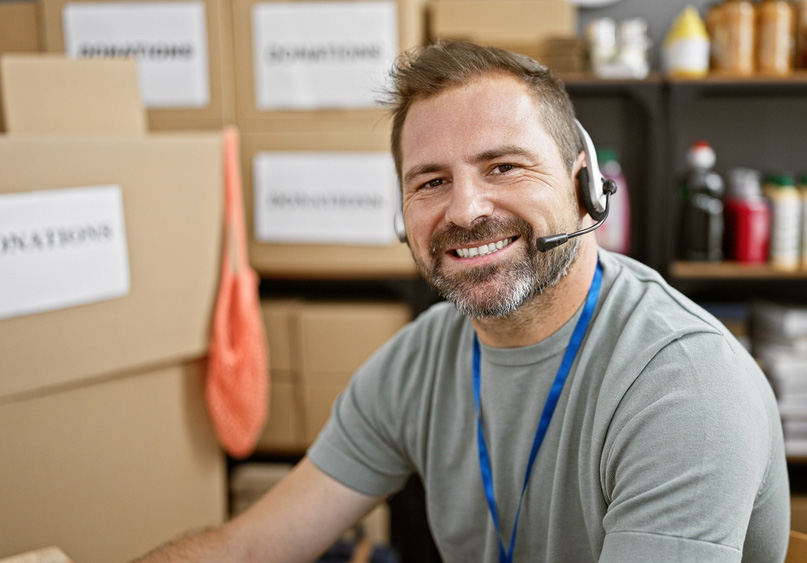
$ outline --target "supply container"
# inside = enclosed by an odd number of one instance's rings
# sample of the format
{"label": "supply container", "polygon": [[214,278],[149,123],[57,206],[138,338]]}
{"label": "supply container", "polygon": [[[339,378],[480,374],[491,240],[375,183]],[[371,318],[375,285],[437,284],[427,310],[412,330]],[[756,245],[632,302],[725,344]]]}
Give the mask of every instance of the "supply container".
{"label": "supply container", "polygon": [[753,74],[755,70],[755,7],[749,0],[727,0],[713,6],[708,10],[706,18],[706,27],[709,34],[711,46],[710,55],[710,67],[717,73],[726,75],[743,76],[748,76]]}
{"label": "supply container", "polygon": [[705,25],[696,8],[689,4],[674,21],[664,41],[662,54],[665,72],[666,76],[681,78],[701,78],[707,75],[709,68],[709,57],[710,41]]}
{"label": "supply container", "polygon": [[770,208],[762,193],[761,174],[757,170],[741,167],[730,170],[728,174],[728,188],[724,203],[725,235],[725,252],[727,258],[741,263],[754,264],[763,264],[768,262],[770,227]]}
{"label": "supply container", "polygon": [[795,14],[793,5],[787,0],[762,0],[757,9],[757,67],[760,74],[781,76],[791,74],[793,70],[795,39]]}
{"label": "supply container", "polygon": [[595,231],[598,244],[604,248],[627,255],[630,251],[630,237],[631,233],[630,216],[630,201],[627,181],[623,173],[620,163],[620,156],[618,150],[611,148],[597,149],[597,156],[602,175],[606,178],[614,180],[617,185],[617,192],[610,199],[610,206],[608,218],[599,229]]}
{"label": "supply container", "polygon": [[723,240],[724,218],[722,198],[725,190],[723,178],[713,170],[716,160],[715,151],[707,141],[696,141],[691,146],[687,154],[687,160],[689,169],[681,184],[682,210],[680,234],[679,257],[684,260],[693,261],[720,262],[723,258]]}
{"label": "supply container", "polygon": [[768,201],[771,208],[771,225],[769,259],[772,268],[789,271],[798,270],[800,263],[800,245],[802,234],[802,199],[792,174],[783,173],[767,175],[763,188],[763,192]]}
{"label": "supply container", "polygon": [[801,246],[800,250],[801,258],[801,269],[807,269],[807,174],[801,176],[798,187],[802,202],[801,209]]}

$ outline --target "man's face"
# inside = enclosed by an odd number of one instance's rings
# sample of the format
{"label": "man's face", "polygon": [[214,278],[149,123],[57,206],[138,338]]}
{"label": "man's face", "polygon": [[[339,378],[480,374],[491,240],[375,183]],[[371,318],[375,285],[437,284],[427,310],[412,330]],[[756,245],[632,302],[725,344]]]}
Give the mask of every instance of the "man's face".
{"label": "man's face", "polygon": [[480,318],[507,315],[561,279],[577,255],[577,238],[545,254],[536,249],[536,237],[573,231],[579,227],[581,217],[572,176],[564,166],[557,145],[541,125],[537,107],[527,87],[513,77],[498,75],[479,79],[467,85],[446,90],[434,97],[415,102],[409,110],[401,134],[403,211],[410,248],[421,274],[445,297],[470,316]]}

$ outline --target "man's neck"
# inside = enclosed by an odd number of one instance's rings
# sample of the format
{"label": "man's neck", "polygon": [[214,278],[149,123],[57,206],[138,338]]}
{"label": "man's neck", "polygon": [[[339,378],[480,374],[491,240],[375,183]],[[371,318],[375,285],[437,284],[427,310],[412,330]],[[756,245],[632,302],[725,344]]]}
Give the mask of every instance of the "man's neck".
{"label": "man's neck", "polygon": [[597,260],[597,246],[593,240],[581,241],[578,257],[570,267],[567,275],[556,285],[537,296],[507,317],[472,319],[472,323],[482,343],[495,347],[508,348],[525,346],[539,342],[555,332],[574,316],[585,300],[592,281]]}

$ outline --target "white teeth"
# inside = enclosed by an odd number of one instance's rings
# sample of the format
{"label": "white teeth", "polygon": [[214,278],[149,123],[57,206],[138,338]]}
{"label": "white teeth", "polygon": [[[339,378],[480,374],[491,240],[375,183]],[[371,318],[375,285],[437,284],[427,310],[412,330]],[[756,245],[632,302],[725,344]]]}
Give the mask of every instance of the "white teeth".
{"label": "white teeth", "polygon": [[491,243],[477,247],[471,248],[462,248],[456,250],[457,255],[462,258],[467,258],[487,255],[497,251],[512,243],[513,239],[511,238],[506,238],[495,243]]}

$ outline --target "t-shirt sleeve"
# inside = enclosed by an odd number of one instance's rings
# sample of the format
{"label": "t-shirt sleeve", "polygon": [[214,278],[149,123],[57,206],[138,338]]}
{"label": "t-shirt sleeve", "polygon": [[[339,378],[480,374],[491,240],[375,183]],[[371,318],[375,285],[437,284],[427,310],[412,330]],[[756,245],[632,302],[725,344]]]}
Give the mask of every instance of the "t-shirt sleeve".
{"label": "t-shirt sleeve", "polygon": [[[769,387],[753,371],[750,358],[736,352],[720,333],[690,334],[667,345],[652,359],[626,393],[612,419],[601,462],[600,475],[608,509],[603,520],[605,536],[600,563],[708,561],[713,562],[740,562],[753,508],[766,503],[781,503],[788,492],[783,480],[781,436]],[[773,537],[774,551],[785,547],[789,522],[774,510],[764,530],[755,529],[754,533]]]}

